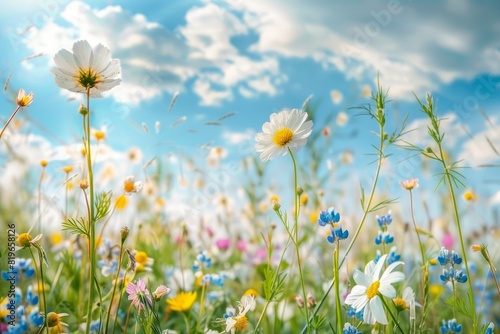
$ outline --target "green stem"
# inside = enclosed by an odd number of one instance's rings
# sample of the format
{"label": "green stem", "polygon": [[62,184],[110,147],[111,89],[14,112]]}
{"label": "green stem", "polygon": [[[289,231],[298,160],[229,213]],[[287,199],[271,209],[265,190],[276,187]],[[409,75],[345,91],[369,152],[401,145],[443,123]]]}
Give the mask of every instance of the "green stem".
{"label": "green stem", "polygon": [[90,204],[89,223],[89,251],[90,263],[89,286],[89,295],[86,324],[86,334],[90,334],[90,327],[92,319],[92,310],[94,295],[94,282],[96,262],[95,253],[95,232],[94,209],[94,188],[92,164],[91,153],[90,130],[90,89],[87,89],[86,96],[86,104],[87,112],[85,116],[84,133],[85,140],[88,176]]}
{"label": "green stem", "polygon": [[[426,264],[425,253],[421,239],[417,228],[414,214],[413,201],[412,191],[410,188],[409,192],[410,196],[410,209],[412,221],[418,240],[420,250],[422,259],[422,269]],[[426,308],[426,303],[425,292],[423,286],[423,285],[425,278],[421,280],[422,304],[422,309],[425,310]],[[421,275],[423,271],[424,270],[421,270]]]}
{"label": "green stem", "polygon": [[119,260],[117,269],[115,277],[115,284],[114,284],[109,305],[107,314],[105,328],[104,326],[106,333],[108,330],[109,322],[111,311],[112,306],[116,290],[116,286],[118,285],[121,266],[123,258],[123,240],[121,243],[120,249]]}
{"label": "green stem", "polygon": [[186,330],[187,334],[190,334],[190,330],[189,321],[187,317],[184,312],[181,312],[181,313],[183,316],[185,322],[186,328]]}
{"label": "green stem", "polygon": [[336,247],[334,257],[334,267],[333,269],[334,273],[334,277],[336,297],[336,304],[337,326],[337,333],[342,333],[343,331],[342,316],[341,311],[340,288],[339,270],[340,268],[339,263],[339,259],[340,243],[338,239],[336,242]]}
{"label": "green stem", "polygon": [[[372,210],[371,205],[373,200],[381,169],[382,161],[384,157],[383,153],[384,145],[384,133],[383,124],[379,123],[380,139],[379,147],[378,152],[379,152],[378,157],[377,168],[374,180],[372,186],[369,198],[364,209],[363,215],[358,226],[356,230],[353,238],[349,244],[343,257],[339,264],[339,267],[343,265],[347,257],[359,235],[361,230],[364,225],[366,218],[368,214]],[[321,308],[329,294],[334,285],[335,281],[334,279],[324,294],[318,305],[312,315],[313,318]],[[303,334],[305,329],[303,328],[300,334]]]}
{"label": "green stem", "polygon": [[[46,304],[45,289],[43,275],[43,270],[42,266],[43,264],[43,260],[40,252],[38,250],[39,256],[40,270],[39,272],[35,257],[30,246],[29,249],[30,253],[32,257],[37,279],[37,291],[40,294],[43,308],[41,311],[44,315],[44,324],[41,330],[45,328],[47,334],[49,329],[47,321],[47,311]],[[40,285],[41,287],[41,292],[40,289]],[[40,281],[38,281],[39,277]]]}
{"label": "green stem", "polygon": [[[257,323],[255,326],[253,333],[256,334],[262,320],[271,301],[273,301],[275,296],[276,290],[272,290],[272,292],[265,304],[263,310],[260,315]],[[281,255],[276,271],[276,275],[273,276],[271,287],[275,287],[276,280],[279,276],[279,272],[284,258],[285,253],[289,246],[291,240],[292,239],[288,238],[284,248]],[[268,259],[268,267],[270,266],[271,262],[271,254]],[[280,214],[277,212],[278,215],[282,221],[283,224],[285,224]],[[269,247],[271,248],[272,244],[270,243]]]}
{"label": "green stem", "polygon": [[200,299],[200,307],[199,320],[197,323],[196,329],[195,333],[198,333],[200,322],[201,324],[202,320],[204,310],[204,306],[205,300],[204,302],[206,289],[207,284],[203,284],[202,289],[202,291]]}
{"label": "green stem", "polygon": [[388,312],[392,320],[396,325],[402,334],[404,333],[404,332],[400,326],[398,321],[397,320],[394,316],[392,312],[386,302],[383,296],[379,296],[385,308]]}
{"label": "green stem", "polygon": [[464,264],[468,279],[467,281],[468,285],[469,295],[470,310],[472,314],[473,328],[473,333],[477,333],[477,318],[473,291],[472,280],[469,269],[466,250],[463,238],[461,227],[460,216],[458,210],[455,194],[451,178],[448,167],[446,165],[442,148],[439,141],[438,144],[441,160],[446,177],[452,201],[453,205],[454,212],[457,230],[459,237],[460,242],[461,250],[463,257]]}
{"label": "green stem", "polygon": [[[300,280],[304,302],[308,301],[307,300],[307,296],[301,262],[299,249],[298,226],[298,221],[300,202],[299,196],[297,192],[298,188],[297,175],[297,167],[295,159],[292,151],[288,148],[289,153],[291,157],[293,163],[294,175],[294,217],[295,241],[294,243],[296,254]],[[309,321],[309,315],[308,308],[305,306],[306,328],[308,333],[310,332]]]}
{"label": "green stem", "polygon": [[[120,286],[120,293],[118,303],[116,309],[115,319],[114,320],[112,332],[113,334],[115,333],[116,323],[117,325],[118,314],[122,298],[123,294],[123,290],[122,292],[124,286]],[[126,278],[127,273],[128,275],[128,267],[124,274],[123,279],[123,283],[119,283],[118,281],[114,284],[122,284],[124,285]]]}

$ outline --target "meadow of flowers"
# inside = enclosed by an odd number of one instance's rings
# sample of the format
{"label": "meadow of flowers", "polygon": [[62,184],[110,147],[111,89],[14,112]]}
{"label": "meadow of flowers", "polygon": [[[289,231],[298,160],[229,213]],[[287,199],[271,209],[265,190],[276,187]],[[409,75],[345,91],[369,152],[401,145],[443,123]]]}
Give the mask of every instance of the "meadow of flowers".
{"label": "meadow of flowers", "polygon": [[[370,148],[373,160],[365,169],[368,185],[353,184],[347,189],[336,187],[337,171],[353,163],[348,154],[332,161],[323,147],[336,144],[330,120],[318,121],[309,100],[300,108],[271,113],[240,161],[226,163],[224,147],[214,147],[203,162],[187,157],[160,157],[141,164],[142,150],[131,146],[127,153],[127,175],[116,174],[103,131],[92,129],[93,101],[120,84],[120,63],[105,46],[78,40],[70,50],[62,50],[54,56],[53,76],[58,87],[86,97],[75,115],[82,121],[81,141],[72,145],[73,159],[63,167],[52,168],[50,159],[26,170],[23,179],[12,189],[0,184],[0,218],[2,222],[0,332],[13,333],[253,333],[494,333],[500,324],[500,290],[496,268],[499,264],[498,227],[464,226],[463,217],[470,205],[481,201],[463,176],[461,166],[448,152],[445,133],[431,94],[415,98],[415,108],[427,119],[428,143],[408,142],[407,119],[394,125],[387,90],[379,84],[368,103],[351,109],[376,128]],[[397,150],[405,150],[422,159],[412,178],[397,181],[405,196],[396,199],[382,184],[384,170]],[[22,163],[16,154],[16,113],[36,101],[36,95],[20,89],[14,111],[0,132],[0,148],[6,152],[1,164]],[[419,178],[433,181],[428,197],[420,196]],[[182,204],[177,200],[179,190],[193,190],[198,195]],[[187,168],[182,174],[168,164],[173,159],[185,159]],[[289,161],[279,175],[269,175],[276,160]],[[285,185],[273,187],[269,179],[285,179]],[[430,213],[428,205],[439,208],[439,214]]]}

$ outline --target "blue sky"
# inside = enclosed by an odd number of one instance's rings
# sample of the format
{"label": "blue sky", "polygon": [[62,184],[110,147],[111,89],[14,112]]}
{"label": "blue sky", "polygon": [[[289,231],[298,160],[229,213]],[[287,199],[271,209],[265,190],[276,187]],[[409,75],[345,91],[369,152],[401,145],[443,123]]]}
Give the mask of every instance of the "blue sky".
{"label": "blue sky", "polygon": [[[4,4],[0,17],[2,59],[0,73],[3,82],[11,75],[9,88],[0,101],[0,119],[6,120],[13,108],[12,94],[20,88],[35,92],[35,102],[18,117],[29,120],[26,131],[43,137],[52,146],[78,144],[81,128],[77,110],[80,98],[58,89],[50,73],[53,55],[61,48],[71,49],[73,42],[80,38],[109,47],[122,64],[122,83],[103,99],[93,100],[91,107],[95,112],[93,127],[108,129],[107,143],[118,151],[137,146],[144,150],[146,158],[165,153],[182,153],[191,156],[208,154],[201,145],[224,146],[232,157],[237,157],[237,145],[246,140],[251,141],[271,113],[285,108],[298,107],[311,95],[320,119],[346,111],[350,120],[342,127],[336,125],[334,116],[331,127],[338,127],[339,137],[334,146],[325,149],[327,154],[338,155],[347,150],[354,152],[357,167],[362,171],[368,160],[364,154],[370,152],[370,144],[376,140],[370,132],[374,127],[368,118],[354,117],[349,108],[368,101],[362,94],[362,89],[374,89],[377,72],[383,87],[390,87],[391,118],[410,114],[410,126],[415,129],[408,137],[415,143],[426,144],[426,130],[412,92],[421,97],[428,91],[434,95],[440,114],[450,116],[447,125],[450,152],[470,166],[499,163],[498,155],[488,142],[500,149],[500,25],[497,14],[500,9],[498,2],[442,1],[438,3],[411,1],[359,1],[355,2],[282,0],[167,1],[159,5],[159,1],[107,1],[28,0]],[[500,202],[497,182],[488,182],[492,175],[491,169],[482,168],[469,173],[477,188],[494,201]],[[222,120],[218,126],[204,124],[234,111],[235,115]],[[171,98],[178,91],[178,98],[172,110],[168,111]],[[332,101],[332,91],[340,92],[341,99]],[[408,156],[403,154],[393,162],[403,162]],[[181,124],[170,126],[182,117],[187,118]],[[26,57],[39,54],[43,56],[23,61]],[[158,134],[155,130],[155,122],[162,124]],[[400,174],[401,178],[415,176]]]}

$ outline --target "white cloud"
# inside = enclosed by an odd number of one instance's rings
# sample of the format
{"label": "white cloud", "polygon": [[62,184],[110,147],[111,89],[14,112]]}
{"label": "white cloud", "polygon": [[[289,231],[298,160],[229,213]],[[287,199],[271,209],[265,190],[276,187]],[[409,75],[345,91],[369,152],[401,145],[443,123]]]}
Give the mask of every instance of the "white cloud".
{"label": "white cloud", "polygon": [[309,57],[328,67],[333,65],[353,78],[368,73],[372,78],[377,70],[383,83],[391,87],[392,96],[412,98],[412,91],[419,93],[438,89],[441,84],[460,79],[470,79],[482,73],[500,74],[499,61],[500,26],[495,14],[499,9],[476,4],[470,1],[455,2],[450,0],[431,4],[392,0],[388,1],[352,2],[337,2],[322,0],[305,3],[299,0],[279,0],[271,2],[264,0],[224,0],[236,11],[240,11],[249,27],[257,32],[258,39],[251,49],[258,52],[278,54],[288,57]]}
{"label": "white cloud", "polygon": [[251,129],[248,129],[243,132],[237,132],[225,131],[222,133],[222,137],[226,142],[228,144],[233,145],[237,145],[242,143],[253,139],[255,135],[255,131]]}
{"label": "white cloud", "polygon": [[117,101],[127,103],[138,103],[143,100],[154,98],[166,91],[170,93],[183,89],[187,80],[194,77],[194,92],[200,96],[202,105],[219,105],[222,101],[232,99],[235,86],[250,80],[267,80],[270,84],[259,89],[252,89],[254,93],[276,94],[277,89],[272,85],[280,82],[273,79],[278,76],[278,62],[270,57],[245,56],[232,44],[231,38],[237,35],[246,34],[248,29],[242,21],[224,8],[211,4],[192,8],[186,15],[186,24],[176,33],[168,30],[158,23],[149,21],[145,16],[128,12],[117,6],[109,6],[99,10],[79,1],[71,1],[60,14],[65,23],[61,25],[58,20],[51,19],[41,28],[34,27],[24,40],[26,46],[36,52],[42,52],[52,55],[62,48],[70,49],[74,42],[79,39],[86,39],[93,45],[101,43],[111,49],[113,57],[120,59],[122,66],[122,83],[109,92]]}
{"label": "white cloud", "polygon": [[500,161],[500,123],[498,119],[494,118],[490,118],[492,125],[488,126],[488,128],[481,132],[474,134],[474,136],[465,142],[460,153],[459,158],[475,166],[494,163],[498,164]]}

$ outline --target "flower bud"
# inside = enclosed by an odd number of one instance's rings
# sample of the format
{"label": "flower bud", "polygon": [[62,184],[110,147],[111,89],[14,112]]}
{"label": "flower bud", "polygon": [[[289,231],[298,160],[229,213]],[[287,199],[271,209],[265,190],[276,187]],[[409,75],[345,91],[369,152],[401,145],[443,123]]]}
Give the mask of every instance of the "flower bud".
{"label": "flower bud", "polygon": [[88,114],[88,111],[86,107],[81,103],[79,107],[79,108],[78,112],[82,115],[84,116]]}
{"label": "flower bud", "polygon": [[129,228],[125,226],[125,227],[122,228],[120,232],[121,240],[122,243],[126,240],[129,235]]}

